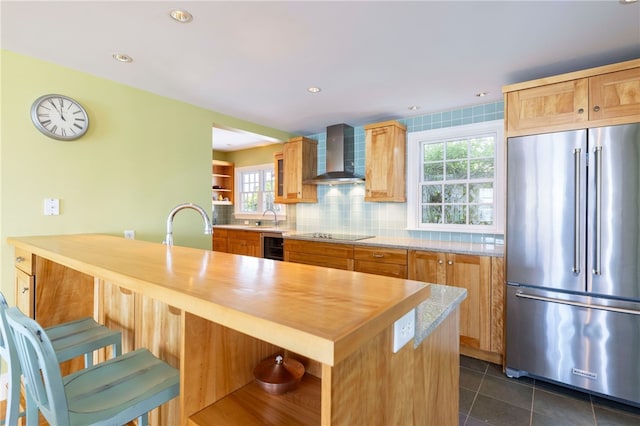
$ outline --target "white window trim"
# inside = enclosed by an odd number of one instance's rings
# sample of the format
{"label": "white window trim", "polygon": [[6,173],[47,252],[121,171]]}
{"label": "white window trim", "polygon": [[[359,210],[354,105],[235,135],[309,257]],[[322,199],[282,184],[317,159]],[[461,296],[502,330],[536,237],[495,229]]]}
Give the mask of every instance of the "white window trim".
{"label": "white window trim", "polygon": [[[265,164],[237,167],[236,166],[234,180],[235,178],[234,191],[234,199],[237,200],[234,204],[234,219],[258,220],[273,221],[273,214],[271,213],[264,215],[264,212],[256,213],[248,213],[240,211],[241,201],[240,202],[241,182],[241,173],[249,171],[269,170],[274,171],[274,163],[267,163]],[[278,204],[281,208],[281,211],[277,212],[278,221],[285,220],[286,218],[286,205]]]}
{"label": "white window trim", "polygon": [[[505,157],[504,120],[493,120],[466,125],[408,133],[407,166],[407,230],[477,233],[503,233],[505,220],[505,175],[506,161]],[[494,225],[474,225],[432,224],[426,225],[420,223],[420,184],[420,172],[419,168],[420,158],[420,143],[440,140],[469,137],[488,133],[495,133],[496,137],[494,187],[496,195],[494,219]]]}

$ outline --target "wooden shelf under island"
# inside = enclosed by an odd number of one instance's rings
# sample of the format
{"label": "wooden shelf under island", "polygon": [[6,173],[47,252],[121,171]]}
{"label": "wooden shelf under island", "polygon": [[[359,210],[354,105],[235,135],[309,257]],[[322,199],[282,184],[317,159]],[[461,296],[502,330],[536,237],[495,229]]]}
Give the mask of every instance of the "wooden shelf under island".
{"label": "wooden shelf under island", "polygon": [[[147,346],[153,353],[181,370],[181,396],[151,413],[150,424],[160,425],[251,424],[304,425],[375,424],[429,425],[458,424],[459,349],[458,344],[459,316],[458,307],[466,293],[463,289],[375,275],[176,246],[168,247],[160,244],[103,235],[60,235],[9,238],[21,260],[15,263],[19,272],[26,258],[33,263],[32,298],[23,296],[25,280],[16,278],[19,302],[33,300],[32,312],[43,325],[75,319],[86,314],[87,308],[100,323],[123,331],[123,351]],[[299,388],[284,395],[265,394],[254,382],[253,369],[260,361],[279,352],[304,363],[306,372]],[[394,322],[415,308],[415,338],[394,354],[392,350]]]}

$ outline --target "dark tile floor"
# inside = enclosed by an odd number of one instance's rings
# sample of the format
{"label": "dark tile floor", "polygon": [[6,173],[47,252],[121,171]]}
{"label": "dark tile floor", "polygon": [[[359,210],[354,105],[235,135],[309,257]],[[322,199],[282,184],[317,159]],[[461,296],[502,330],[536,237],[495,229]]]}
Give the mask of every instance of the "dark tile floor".
{"label": "dark tile floor", "polygon": [[459,426],[527,426],[544,426],[548,425],[559,426],[613,426],[640,425],[640,408],[616,403],[602,398],[529,378],[511,379],[503,374],[500,366],[461,355],[460,382],[460,405]]}

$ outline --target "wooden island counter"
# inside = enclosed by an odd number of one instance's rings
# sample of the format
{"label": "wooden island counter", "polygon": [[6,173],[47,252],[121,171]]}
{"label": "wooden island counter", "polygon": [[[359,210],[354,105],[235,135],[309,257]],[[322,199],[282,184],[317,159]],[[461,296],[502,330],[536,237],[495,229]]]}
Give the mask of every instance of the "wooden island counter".
{"label": "wooden island counter", "polygon": [[[144,347],[181,370],[181,396],[151,415],[150,424],[169,425],[243,424],[454,425],[458,423],[458,305],[465,294],[455,294],[455,303],[438,300],[445,288],[414,281],[182,247],[165,245],[104,235],[83,234],[8,238],[16,254],[16,304],[45,326],[86,316],[123,332],[123,351]],[[268,395],[254,384],[253,369],[260,361],[278,352],[297,359],[305,365],[307,371],[298,389],[283,395]],[[416,339],[393,354],[393,322],[417,307]],[[436,308],[438,318],[423,319],[434,315],[430,308]]]}

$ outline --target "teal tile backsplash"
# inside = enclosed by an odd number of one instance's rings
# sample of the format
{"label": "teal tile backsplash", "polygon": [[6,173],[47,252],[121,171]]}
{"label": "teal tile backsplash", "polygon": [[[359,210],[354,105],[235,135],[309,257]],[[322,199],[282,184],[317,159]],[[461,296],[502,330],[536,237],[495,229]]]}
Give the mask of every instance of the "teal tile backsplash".
{"label": "teal tile backsplash", "polygon": [[[364,184],[349,184],[332,186],[318,185],[318,204],[296,204],[296,230],[303,232],[324,232],[419,238],[417,239],[503,244],[503,234],[487,234],[423,231],[406,231],[407,203],[390,203],[364,202]],[[405,118],[396,120],[406,126],[408,133],[456,126],[500,119],[504,119],[504,103],[500,101],[471,107]],[[355,139],[355,173],[364,176],[365,136],[364,127],[354,127]],[[307,136],[318,141],[318,173],[324,173],[326,169],[326,134],[321,133]]]}

